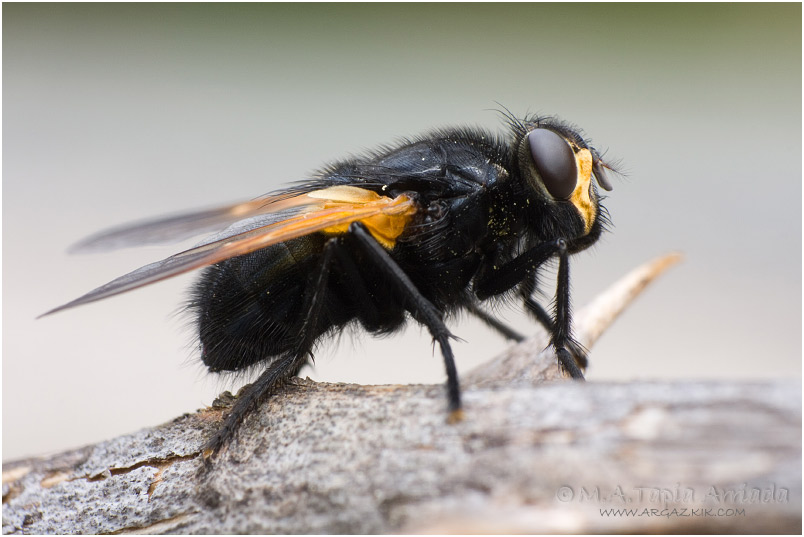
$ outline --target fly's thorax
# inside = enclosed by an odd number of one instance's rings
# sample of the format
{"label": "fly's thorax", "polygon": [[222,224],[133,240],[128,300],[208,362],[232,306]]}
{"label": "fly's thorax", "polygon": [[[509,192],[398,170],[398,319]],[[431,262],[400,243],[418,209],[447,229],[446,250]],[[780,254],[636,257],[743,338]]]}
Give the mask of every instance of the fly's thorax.
{"label": "fly's thorax", "polygon": [[593,181],[594,159],[592,151],[570,138],[552,129],[536,127],[520,140],[517,154],[520,172],[529,194],[539,205],[543,205],[542,217],[552,216],[576,218],[580,219],[582,231],[577,236],[583,236],[591,231],[599,212],[599,198]]}

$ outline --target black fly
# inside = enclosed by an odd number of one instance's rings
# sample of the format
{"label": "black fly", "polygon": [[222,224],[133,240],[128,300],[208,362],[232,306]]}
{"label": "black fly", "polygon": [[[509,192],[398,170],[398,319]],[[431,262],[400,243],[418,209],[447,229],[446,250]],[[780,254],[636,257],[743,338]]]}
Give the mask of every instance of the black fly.
{"label": "black fly", "polygon": [[[444,129],[326,167],[314,179],[249,202],[127,226],[96,235],[78,245],[79,249],[110,248],[186,237],[205,231],[223,230],[190,249],[134,271],[48,313],[99,300],[207,265],[191,294],[189,309],[196,319],[204,363],[212,372],[239,371],[258,366],[265,368],[257,380],[242,392],[221,428],[207,444],[205,454],[210,457],[227,444],[242,421],[259,403],[306,365],[317,340],[354,323],[375,334],[391,333],[405,324],[408,314],[428,329],[439,346],[446,366],[449,418],[460,418],[461,396],[445,315],[465,309],[510,339],[522,338],[479,307],[480,302],[499,295],[519,295],[526,308],[549,332],[561,367],[573,378],[582,379],[587,360],[583,348],[571,338],[569,255],[587,248],[599,238],[608,220],[594,180],[605,190],[611,190],[600,155],[569,125],[551,117],[529,117],[522,121],[507,115],[509,133],[503,138],[477,129]],[[558,258],[557,287],[553,313],[549,313],[534,300],[537,272],[549,259]]]}

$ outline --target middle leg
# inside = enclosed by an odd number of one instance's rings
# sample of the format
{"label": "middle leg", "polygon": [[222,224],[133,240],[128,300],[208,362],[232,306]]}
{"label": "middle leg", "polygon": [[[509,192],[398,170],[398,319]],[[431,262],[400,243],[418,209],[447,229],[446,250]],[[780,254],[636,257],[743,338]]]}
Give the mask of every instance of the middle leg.
{"label": "middle leg", "polygon": [[387,252],[360,223],[352,223],[348,231],[356,238],[361,249],[382,273],[394,284],[406,303],[406,308],[416,320],[426,326],[434,339],[439,345],[444,359],[447,376],[448,405],[451,421],[460,420],[461,399],[459,382],[453,354],[449,341],[452,335],[444,323],[441,312],[425,297],[421,293],[407,275]]}

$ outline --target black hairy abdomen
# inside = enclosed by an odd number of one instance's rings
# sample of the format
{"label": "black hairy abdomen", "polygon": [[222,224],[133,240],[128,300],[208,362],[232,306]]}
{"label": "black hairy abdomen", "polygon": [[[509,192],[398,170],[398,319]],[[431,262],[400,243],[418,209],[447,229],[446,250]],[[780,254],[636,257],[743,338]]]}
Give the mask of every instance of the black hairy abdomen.
{"label": "black hairy abdomen", "polygon": [[294,351],[298,343],[300,326],[304,317],[302,298],[309,278],[319,258],[324,238],[313,235],[271,246],[251,253],[226,260],[205,269],[193,290],[189,308],[196,318],[203,362],[212,371],[232,371],[246,368],[264,360]]}
{"label": "black hairy abdomen", "polygon": [[324,302],[318,320],[314,326],[306,324],[310,295],[321,266],[324,243],[331,238],[320,234],[313,234],[220,262],[205,269],[193,290],[188,310],[195,316],[202,350],[202,362],[212,371],[236,371],[298,352],[302,340],[306,337],[316,341],[328,331],[356,321],[371,333],[392,333],[405,323],[405,312],[397,291],[354,247],[348,235],[339,237],[333,263],[328,270]]}

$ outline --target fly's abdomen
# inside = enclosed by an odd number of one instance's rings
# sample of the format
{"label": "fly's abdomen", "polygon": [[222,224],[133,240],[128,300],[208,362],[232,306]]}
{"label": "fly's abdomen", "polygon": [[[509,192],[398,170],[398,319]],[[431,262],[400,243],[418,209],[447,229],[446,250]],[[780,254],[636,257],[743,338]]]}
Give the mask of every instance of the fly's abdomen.
{"label": "fly's abdomen", "polygon": [[317,234],[279,244],[221,262],[206,269],[193,290],[190,309],[196,317],[204,364],[212,371],[234,371],[295,351],[299,338],[304,316],[302,301],[309,276],[319,259],[324,238]]}

